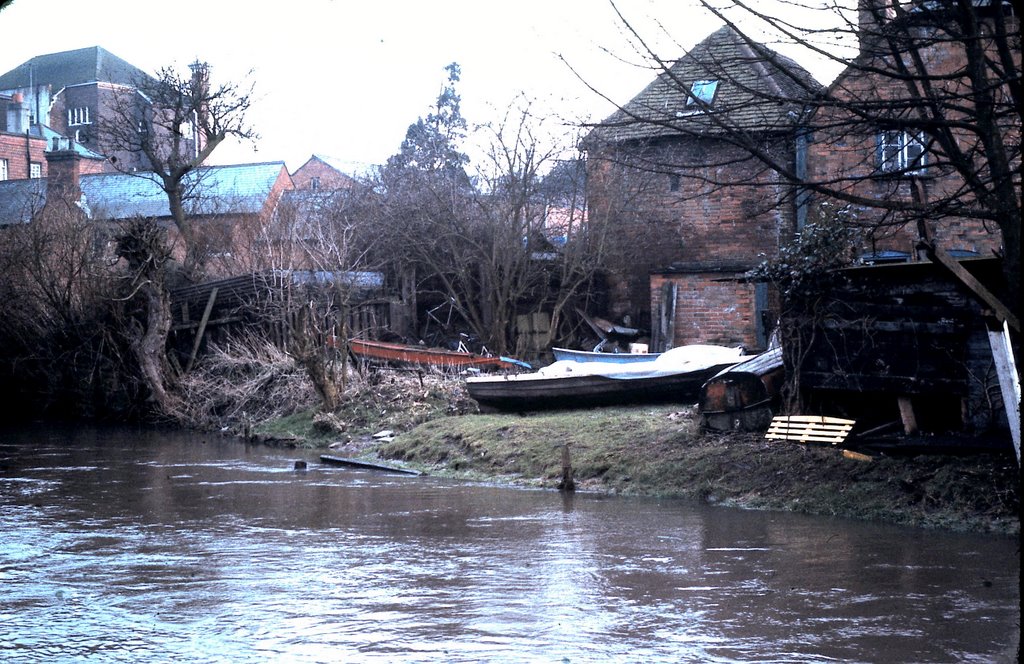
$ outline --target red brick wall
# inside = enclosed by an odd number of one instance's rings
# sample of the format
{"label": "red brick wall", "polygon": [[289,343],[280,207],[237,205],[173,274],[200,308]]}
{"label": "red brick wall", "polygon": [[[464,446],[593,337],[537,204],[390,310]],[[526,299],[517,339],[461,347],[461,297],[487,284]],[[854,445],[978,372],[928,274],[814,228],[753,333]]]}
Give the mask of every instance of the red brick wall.
{"label": "red brick wall", "polygon": [[[735,148],[712,138],[674,140],[648,151],[643,162],[624,163],[621,154],[588,155],[588,213],[591,224],[611,224],[614,241],[609,264],[613,282],[610,316],[617,319],[628,313],[643,327],[651,329],[651,312],[657,310],[655,280],[650,274],[677,269],[722,277],[724,272],[740,273],[777,254],[779,247],[792,239],[795,227],[795,212],[786,187],[776,176]],[[754,310],[750,297],[725,305],[729,288],[737,295],[753,288],[718,285],[700,290],[711,299],[703,306],[696,300],[683,309],[690,318],[677,325],[677,331],[688,330],[677,342],[709,342],[719,338],[753,339]],[[729,325],[742,324],[743,331],[738,334],[691,321],[721,317],[724,310],[735,306],[735,312],[728,312]],[[780,140],[770,148],[781,152],[788,149],[788,142]],[[681,167],[672,164],[704,165]]]}
{"label": "red brick wall", "polygon": [[8,169],[8,179],[26,179],[30,177],[30,162],[40,163],[42,170],[42,176],[45,177],[47,173],[47,166],[44,154],[46,146],[45,140],[41,138],[27,138],[23,135],[0,133],[0,159],[7,159]]}
{"label": "red brick wall", "polygon": [[[351,188],[354,183],[353,179],[320,159],[313,157],[291,175],[292,180],[296,189],[307,190],[315,188],[324,191],[332,191]],[[316,180],[316,186],[312,183]]]}
{"label": "red brick wall", "polygon": [[[877,134],[883,127],[853,121],[842,109],[828,108],[818,112],[813,121],[816,126],[809,149],[808,164],[810,180],[829,181],[850,195],[879,200],[912,201],[910,178],[877,175]],[[893,100],[893,109],[907,104],[908,96],[905,83],[896,77],[876,75],[858,68],[846,73],[832,85],[832,93],[839,102],[876,103]],[[988,255],[1002,243],[995,223],[985,224],[977,220],[946,217],[928,224],[928,233],[946,250],[965,249]],[[907,222],[907,217],[863,206],[857,213],[864,225],[879,224],[869,237],[868,250],[893,250],[913,252],[918,236],[916,222]],[[966,204],[971,195],[964,190],[963,181],[953,170],[931,167],[921,180],[923,199],[934,201],[957,196]],[[959,71],[963,64],[961,46],[940,42],[938,46],[927,50],[923,55],[933,76],[940,76]],[[952,128],[961,149],[967,150],[975,138],[968,132]],[[954,111],[950,110],[945,117],[955,121]],[[877,66],[887,67],[886,62],[878,61]],[[959,85],[954,79],[945,85]],[[933,81],[934,86],[942,86],[943,82]]]}
{"label": "red brick wall", "polygon": [[727,279],[730,275],[719,273],[697,273],[693,274],[651,275],[651,311],[658,311],[664,291],[663,284],[673,282],[677,285],[673,346],[700,343],[707,343],[731,346],[742,345],[748,348],[758,348],[756,320],[755,285]]}

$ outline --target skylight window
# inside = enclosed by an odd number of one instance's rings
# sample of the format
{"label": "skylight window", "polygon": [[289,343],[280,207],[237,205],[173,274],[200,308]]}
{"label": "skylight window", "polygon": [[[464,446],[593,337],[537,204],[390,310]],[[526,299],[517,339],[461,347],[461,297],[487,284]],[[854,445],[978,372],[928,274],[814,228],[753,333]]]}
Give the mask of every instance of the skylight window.
{"label": "skylight window", "polygon": [[[688,95],[685,106],[689,109],[699,108],[703,104],[711,105],[715,95],[719,81],[717,80],[700,80],[693,83],[690,88],[690,95]],[[699,99],[701,104],[697,104]]]}

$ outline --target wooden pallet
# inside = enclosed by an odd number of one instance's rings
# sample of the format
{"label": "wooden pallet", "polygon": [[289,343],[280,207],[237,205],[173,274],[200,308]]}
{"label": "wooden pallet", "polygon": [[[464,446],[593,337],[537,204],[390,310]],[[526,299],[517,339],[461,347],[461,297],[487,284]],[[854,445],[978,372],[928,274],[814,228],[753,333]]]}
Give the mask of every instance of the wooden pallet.
{"label": "wooden pallet", "polygon": [[800,442],[829,443],[836,445],[843,442],[851,431],[856,421],[831,417],[790,415],[792,416],[775,416],[764,438]]}

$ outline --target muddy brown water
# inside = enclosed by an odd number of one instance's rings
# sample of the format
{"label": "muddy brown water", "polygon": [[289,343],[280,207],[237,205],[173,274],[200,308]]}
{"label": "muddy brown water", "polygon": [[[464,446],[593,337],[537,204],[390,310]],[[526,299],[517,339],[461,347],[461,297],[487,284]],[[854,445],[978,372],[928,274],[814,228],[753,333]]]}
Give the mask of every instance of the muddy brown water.
{"label": "muddy brown water", "polygon": [[[1019,550],[1017,538],[957,534],[673,502],[575,495],[386,474],[320,465],[317,453],[272,449],[209,436],[119,428],[30,428],[0,430],[0,661],[394,662],[1015,662],[1020,633]],[[293,470],[296,459],[309,462],[305,472]]]}

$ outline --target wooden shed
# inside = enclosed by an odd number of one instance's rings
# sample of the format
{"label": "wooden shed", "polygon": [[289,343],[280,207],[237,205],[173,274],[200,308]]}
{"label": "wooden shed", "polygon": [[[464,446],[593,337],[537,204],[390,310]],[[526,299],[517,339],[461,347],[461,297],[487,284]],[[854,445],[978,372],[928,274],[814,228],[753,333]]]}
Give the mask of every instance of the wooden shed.
{"label": "wooden shed", "polygon": [[948,265],[937,262],[920,262],[847,268],[839,272],[840,281],[816,308],[812,321],[784,321],[784,326],[797,332],[789,342],[783,341],[787,367],[798,370],[798,385],[804,401],[815,411],[857,419],[859,429],[902,424],[905,433],[933,433],[1005,431],[1008,427],[989,330],[993,312],[978,290],[1000,294],[1004,283],[998,259],[973,257]]}

